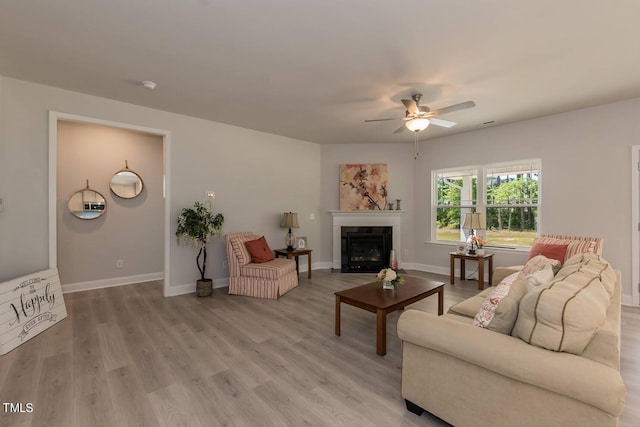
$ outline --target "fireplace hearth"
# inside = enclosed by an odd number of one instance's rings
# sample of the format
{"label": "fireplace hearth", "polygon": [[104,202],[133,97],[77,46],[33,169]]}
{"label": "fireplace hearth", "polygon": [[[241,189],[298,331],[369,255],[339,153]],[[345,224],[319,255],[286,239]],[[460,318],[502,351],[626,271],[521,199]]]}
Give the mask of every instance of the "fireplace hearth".
{"label": "fireplace hearth", "polygon": [[393,229],[389,226],[363,226],[361,227],[341,227],[341,272],[347,273],[370,272],[377,272],[381,269],[386,267],[388,262],[393,240],[392,237]]}

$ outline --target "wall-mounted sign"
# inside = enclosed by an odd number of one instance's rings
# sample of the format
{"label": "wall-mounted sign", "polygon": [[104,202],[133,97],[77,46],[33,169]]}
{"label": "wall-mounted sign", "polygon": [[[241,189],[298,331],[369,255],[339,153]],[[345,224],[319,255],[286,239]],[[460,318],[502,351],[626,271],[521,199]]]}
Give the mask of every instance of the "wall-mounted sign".
{"label": "wall-mounted sign", "polygon": [[0,355],[5,354],[68,316],[63,297],[57,270],[55,268],[25,276],[5,282],[0,283]]}

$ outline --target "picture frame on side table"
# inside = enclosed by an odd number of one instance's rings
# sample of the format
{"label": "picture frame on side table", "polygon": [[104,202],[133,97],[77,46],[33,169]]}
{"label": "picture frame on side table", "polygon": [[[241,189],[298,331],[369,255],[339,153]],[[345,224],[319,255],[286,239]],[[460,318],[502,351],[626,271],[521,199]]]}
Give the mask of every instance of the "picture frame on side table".
{"label": "picture frame on side table", "polygon": [[307,237],[305,236],[298,236],[300,237],[296,237],[296,248],[299,249],[306,249],[307,245]]}
{"label": "picture frame on side table", "polygon": [[457,244],[456,249],[456,253],[458,254],[462,254],[466,253],[467,249],[467,244],[463,242],[461,242]]}

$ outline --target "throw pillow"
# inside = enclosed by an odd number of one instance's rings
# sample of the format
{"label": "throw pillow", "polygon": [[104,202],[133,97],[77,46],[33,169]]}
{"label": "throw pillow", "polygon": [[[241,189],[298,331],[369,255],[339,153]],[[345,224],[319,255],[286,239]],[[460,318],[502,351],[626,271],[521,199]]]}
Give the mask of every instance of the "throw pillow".
{"label": "throw pillow", "polygon": [[566,253],[567,252],[568,244],[556,244],[538,243],[534,243],[534,244],[530,251],[528,259],[529,260],[539,255],[544,255],[545,257],[558,260],[561,264],[564,262]]}
{"label": "throw pillow", "polygon": [[554,272],[552,267],[548,266],[530,275],[526,276],[527,280],[527,288],[528,292],[535,290],[537,286],[547,283],[551,282],[554,278]]}
{"label": "throw pillow", "polygon": [[516,321],[518,310],[519,301],[527,293],[527,282],[525,277],[520,274],[519,271],[508,276],[499,283],[486,298],[481,305],[480,309],[474,318],[473,325],[488,329],[497,332],[505,334],[510,334]]}
{"label": "throw pillow", "polygon": [[270,261],[275,258],[272,251],[268,245],[264,236],[263,236],[258,239],[245,242],[245,245],[251,256],[252,263],[262,263]]}
{"label": "throw pillow", "polygon": [[550,267],[554,274],[559,270],[561,266],[561,262],[556,259],[552,259],[547,257],[543,255],[537,255],[537,256],[530,258],[520,272],[520,274],[526,277],[544,269]]}
{"label": "throw pillow", "polygon": [[541,286],[526,295],[520,303],[518,316],[512,334],[530,344],[550,350],[566,352],[580,355],[590,342],[599,327],[604,323],[617,277],[615,272],[607,262],[599,256],[591,253],[586,253],[573,256],[558,273],[550,284]]}

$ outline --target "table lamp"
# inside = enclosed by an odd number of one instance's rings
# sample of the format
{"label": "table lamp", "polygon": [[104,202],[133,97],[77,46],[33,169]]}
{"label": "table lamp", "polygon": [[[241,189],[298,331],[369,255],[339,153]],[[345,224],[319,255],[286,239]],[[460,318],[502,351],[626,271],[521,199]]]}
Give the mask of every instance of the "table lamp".
{"label": "table lamp", "polygon": [[484,218],[480,212],[469,212],[471,213],[466,213],[464,223],[462,229],[471,229],[470,237],[471,241],[471,245],[467,253],[470,255],[476,255],[476,249],[474,248],[473,239],[472,239],[475,234],[475,230],[484,230],[486,227]]}
{"label": "table lamp", "polygon": [[290,228],[299,228],[299,226],[297,217],[297,213],[285,212],[282,221],[280,225],[281,228],[288,228],[288,232],[285,237],[286,251],[294,251],[295,238]]}

